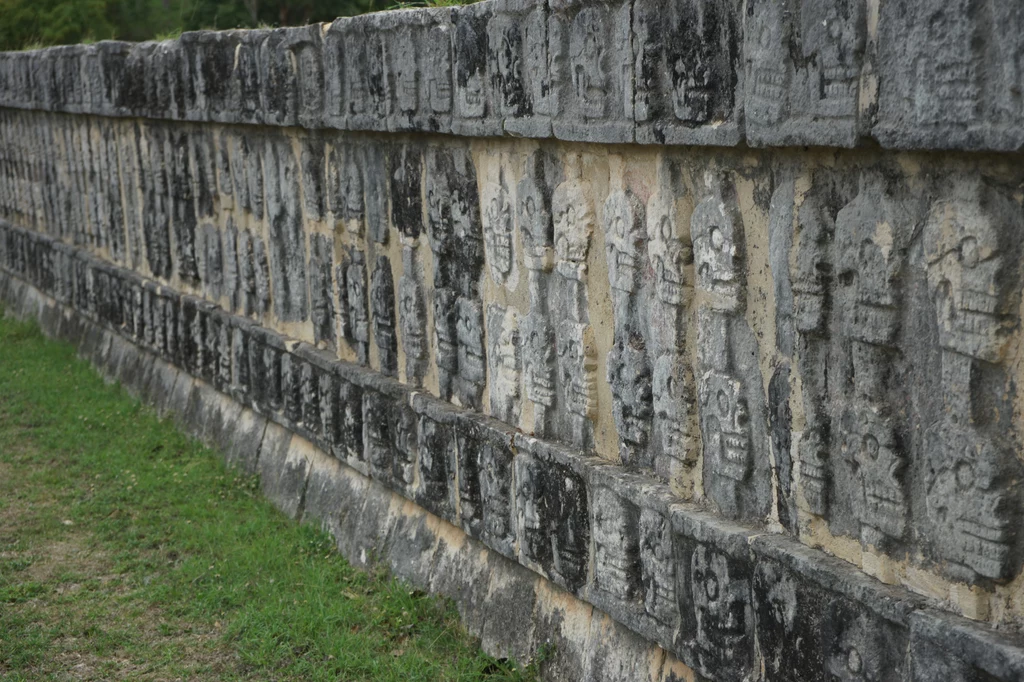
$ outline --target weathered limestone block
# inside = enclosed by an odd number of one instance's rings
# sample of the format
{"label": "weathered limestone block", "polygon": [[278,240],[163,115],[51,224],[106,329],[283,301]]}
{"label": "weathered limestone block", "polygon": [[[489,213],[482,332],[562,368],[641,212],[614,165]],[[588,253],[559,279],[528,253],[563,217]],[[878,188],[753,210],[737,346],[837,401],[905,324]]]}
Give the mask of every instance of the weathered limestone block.
{"label": "weathered limestone block", "polygon": [[866,131],[868,102],[861,102],[861,80],[868,29],[866,4],[852,0],[828,0],[824,2],[798,2],[780,3],[767,1],[748,4],[744,39],[746,132],[748,141],[755,145],[818,144],[852,148]]}
{"label": "weathered limestone block", "polygon": [[634,57],[634,98],[633,111],[636,123],[636,141],[642,143],[735,145],[741,137],[739,87],[741,76],[738,61],[737,37],[740,29],[740,13],[738,4],[730,1],[685,0],[681,2],[661,0],[635,0],[632,15],[632,46]]}
{"label": "weathered limestone block", "polygon": [[[493,4],[484,3],[457,8],[451,13],[454,26],[453,55],[454,97],[453,116],[451,126],[453,133],[465,135],[486,136],[503,134],[502,112],[498,105],[502,80],[515,66],[497,61],[500,57],[499,50],[505,49],[500,33],[492,44]],[[508,56],[506,62],[515,57]]]}
{"label": "weathered limestone block", "polygon": [[878,120],[873,133],[882,144],[891,148],[916,148],[1018,150],[1024,140],[1024,104],[1020,94],[1022,49],[1021,28],[1024,14],[1016,4],[995,3],[982,12],[968,1],[907,3],[903,0],[892,0],[880,8],[878,47]]}
{"label": "weathered limestone block", "polygon": [[552,114],[554,135],[560,139],[599,142],[633,142],[633,78],[630,16],[633,3],[614,0],[584,3],[567,0],[556,0],[549,3],[548,47],[550,76],[556,99]]}
{"label": "weathered limestone block", "polygon": [[492,111],[503,119],[504,129],[511,134],[538,138],[551,137],[551,117],[554,112],[554,90],[551,82],[548,39],[548,4],[542,0],[495,0],[491,4],[492,12],[487,22],[487,71],[489,78]]}

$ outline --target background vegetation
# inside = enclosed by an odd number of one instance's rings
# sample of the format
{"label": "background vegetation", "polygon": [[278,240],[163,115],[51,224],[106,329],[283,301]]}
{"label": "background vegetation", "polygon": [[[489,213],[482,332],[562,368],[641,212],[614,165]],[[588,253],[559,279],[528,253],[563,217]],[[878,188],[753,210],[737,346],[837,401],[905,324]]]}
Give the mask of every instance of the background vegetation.
{"label": "background vegetation", "polygon": [[206,28],[221,29],[303,25],[366,12],[386,9],[395,5],[395,0],[0,0],[0,50],[17,50],[35,47],[113,39],[137,41],[176,36],[179,32]]}

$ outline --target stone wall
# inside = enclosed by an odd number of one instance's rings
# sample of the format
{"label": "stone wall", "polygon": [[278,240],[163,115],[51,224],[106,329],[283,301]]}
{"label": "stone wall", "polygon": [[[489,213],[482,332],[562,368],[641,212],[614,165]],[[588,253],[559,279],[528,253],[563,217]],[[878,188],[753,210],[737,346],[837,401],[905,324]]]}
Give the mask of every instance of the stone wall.
{"label": "stone wall", "polygon": [[[577,3],[492,0],[465,8],[387,12],[296,29],[194,33],[161,43],[105,43],[0,55],[0,279],[27,284],[60,310],[122,339],[149,364],[123,361],[119,377],[144,386],[156,360],[331,457],[345,476],[380,486],[516,568],[520,583],[540,580],[548,599],[591,609],[706,679],[1018,680],[1024,678],[1022,490],[1021,304],[1024,166],[1015,150],[1024,142],[1024,9],[998,2],[725,2],[682,0]],[[233,419],[209,426],[199,398],[179,405],[197,431],[234,434]],[[278,502],[300,516],[313,481],[305,474]],[[289,458],[262,457],[264,481],[287,479]],[[388,543],[395,557],[418,538],[398,528]],[[323,505],[318,518],[347,542],[335,512]],[[483,601],[499,610],[516,597],[490,590]],[[568,665],[569,674],[596,679],[599,666]]]}

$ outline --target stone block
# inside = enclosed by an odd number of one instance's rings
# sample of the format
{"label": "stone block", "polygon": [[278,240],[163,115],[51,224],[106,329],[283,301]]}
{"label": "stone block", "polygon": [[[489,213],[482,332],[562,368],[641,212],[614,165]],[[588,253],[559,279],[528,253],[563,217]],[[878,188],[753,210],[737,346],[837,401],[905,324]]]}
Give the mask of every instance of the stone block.
{"label": "stone block", "polygon": [[873,102],[862,101],[862,75],[865,69],[868,34],[867,8],[863,3],[844,0],[831,0],[823,3],[809,2],[783,4],[771,2],[759,2],[748,5],[744,28],[745,110],[747,139],[753,145],[818,145],[854,147],[867,130],[868,113]]}
{"label": "stone block", "polygon": [[633,105],[633,61],[630,18],[633,2],[620,0],[601,0],[597,2],[581,3],[570,0],[551,0],[548,29],[548,43],[551,85],[556,97],[553,113],[553,130],[555,137],[565,140],[595,142],[632,142],[634,138]]}
{"label": "stone block", "polygon": [[1015,3],[993,5],[990,11],[979,11],[967,0],[952,2],[911,2],[896,0],[881,7],[878,22],[878,113],[873,135],[885,148],[906,148],[1018,150],[1024,141],[1024,102],[1021,97],[1022,26],[1024,11]]}
{"label": "stone block", "polygon": [[502,45],[491,43],[491,26],[494,14],[490,3],[455,8],[452,12],[452,22],[454,26],[453,54],[454,100],[454,113],[451,124],[452,132],[462,135],[487,136],[503,134],[502,112],[498,104],[498,90],[504,77],[497,59]]}
{"label": "stone block", "polygon": [[663,0],[635,0],[632,15],[632,46],[634,57],[634,94],[633,109],[636,125],[636,141],[642,143],[724,145],[735,145],[741,140],[744,76],[740,65],[741,7],[731,0],[674,2]]}

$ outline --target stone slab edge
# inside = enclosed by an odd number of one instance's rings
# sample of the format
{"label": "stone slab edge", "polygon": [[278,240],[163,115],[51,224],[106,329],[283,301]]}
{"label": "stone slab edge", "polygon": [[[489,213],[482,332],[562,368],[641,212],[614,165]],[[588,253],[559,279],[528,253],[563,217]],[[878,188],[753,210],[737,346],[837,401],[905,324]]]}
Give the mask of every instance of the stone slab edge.
{"label": "stone slab edge", "polygon": [[513,136],[589,142],[758,147],[803,146],[1016,151],[1024,145],[1024,12],[1016,2],[993,3],[993,13],[973,12],[964,0],[829,0],[825,2],[761,0],[606,0],[586,4],[561,0],[488,0],[469,6],[388,11],[295,28],[190,32],[173,41],[134,43],[112,41],[0,54],[0,106],[70,113],[361,131],[418,132],[479,136]]}

